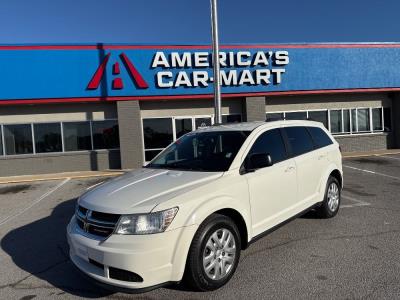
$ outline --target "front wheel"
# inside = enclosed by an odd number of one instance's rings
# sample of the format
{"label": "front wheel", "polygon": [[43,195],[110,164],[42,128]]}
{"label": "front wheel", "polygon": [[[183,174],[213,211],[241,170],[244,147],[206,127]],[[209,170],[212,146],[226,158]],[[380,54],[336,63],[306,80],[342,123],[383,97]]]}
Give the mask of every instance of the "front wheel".
{"label": "front wheel", "polygon": [[197,231],[190,247],[185,273],[185,281],[192,289],[203,291],[208,291],[218,289],[229,281],[233,275],[238,265],[240,255],[241,243],[238,229],[234,222],[229,218],[225,216],[217,214],[213,214],[202,223]]}
{"label": "front wheel", "polygon": [[341,198],[341,190],[340,185],[338,181],[335,177],[330,176],[328,179],[324,199],[320,207],[317,208],[317,214],[322,218],[331,218],[335,216],[338,212],[340,206]]}

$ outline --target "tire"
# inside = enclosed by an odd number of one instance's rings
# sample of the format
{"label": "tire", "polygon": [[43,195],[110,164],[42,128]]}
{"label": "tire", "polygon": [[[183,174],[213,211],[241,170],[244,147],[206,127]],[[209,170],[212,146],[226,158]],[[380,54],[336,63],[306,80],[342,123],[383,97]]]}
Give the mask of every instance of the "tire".
{"label": "tire", "polygon": [[[202,291],[209,291],[218,289],[227,283],[232,277],[237,267],[239,261],[241,248],[241,241],[238,229],[234,222],[229,218],[223,215],[217,214],[212,214],[201,224],[194,237],[191,244],[188,255],[184,277],[184,283],[193,290]],[[220,241],[220,245],[215,246],[216,238]],[[221,271],[224,264],[225,276]],[[210,268],[207,273],[206,267]],[[230,236],[228,243],[228,232]],[[226,243],[224,248],[224,237]]]}
{"label": "tire", "polygon": [[317,215],[321,218],[332,218],[338,213],[341,201],[341,187],[338,181],[335,177],[331,176],[328,179],[325,192],[324,199],[321,205],[316,209]]}

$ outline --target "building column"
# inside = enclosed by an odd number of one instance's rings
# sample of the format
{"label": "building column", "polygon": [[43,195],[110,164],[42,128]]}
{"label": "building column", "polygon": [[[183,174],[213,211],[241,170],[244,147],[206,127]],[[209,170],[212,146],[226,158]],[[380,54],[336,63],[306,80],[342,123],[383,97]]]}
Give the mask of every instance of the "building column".
{"label": "building column", "polygon": [[121,169],[132,169],[142,167],[144,162],[143,155],[143,145],[141,117],[139,101],[117,101],[117,108],[119,129],[121,164]]}
{"label": "building column", "polygon": [[246,97],[244,101],[245,120],[248,122],[257,121],[265,121],[266,119],[266,110],[265,112],[266,101],[265,97]]}
{"label": "building column", "polygon": [[400,148],[400,93],[393,93],[392,100],[392,124],[393,128],[392,129],[393,133],[393,137],[392,146],[395,148]]}

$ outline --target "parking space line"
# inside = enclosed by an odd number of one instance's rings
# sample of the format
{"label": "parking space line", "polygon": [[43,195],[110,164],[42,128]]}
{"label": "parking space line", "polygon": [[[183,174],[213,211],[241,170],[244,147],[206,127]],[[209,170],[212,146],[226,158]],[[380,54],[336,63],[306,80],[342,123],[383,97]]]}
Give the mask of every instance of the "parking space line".
{"label": "parking space line", "polygon": [[355,170],[361,171],[367,173],[375,175],[377,175],[381,176],[398,180],[400,180],[400,177],[398,177],[386,174],[373,171],[359,168],[354,167],[346,165],[343,165],[343,167],[349,168]]}
{"label": "parking space line", "polygon": [[101,182],[100,182],[86,188],[86,190],[89,190],[105,182],[103,181]]}
{"label": "parking space line", "polygon": [[349,200],[353,202],[355,202],[355,204],[350,204],[342,205],[339,207],[344,208],[358,207],[363,206],[369,206],[370,204],[370,203],[360,200],[354,198],[346,195],[342,195],[342,198]]}
{"label": "parking space line", "polygon": [[12,220],[21,215],[28,210],[56,191],[64,185],[69,181],[72,179],[70,178],[66,178],[65,180],[60,183],[52,189],[41,196],[28,206],[23,209],[15,214],[7,217],[4,219],[0,221],[0,226],[1,226],[7,223]]}

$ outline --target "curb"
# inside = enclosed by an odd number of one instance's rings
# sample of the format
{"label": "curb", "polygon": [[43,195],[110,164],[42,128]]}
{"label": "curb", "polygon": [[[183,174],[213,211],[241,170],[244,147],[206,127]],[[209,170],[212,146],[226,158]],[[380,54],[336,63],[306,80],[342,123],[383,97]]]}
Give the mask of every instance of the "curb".
{"label": "curb", "polygon": [[111,173],[91,174],[86,175],[82,175],[62,176],[58,176],[42,178],[26,179],[19,179],[3,181],[0,180],[0,185],[3,184],[24,183],[33,182],[46,181],[50,181],[66,179],[66,178],[73,179],[84,178],[107,177],[118,176],[124,174],[124,172],[113,172]]}

